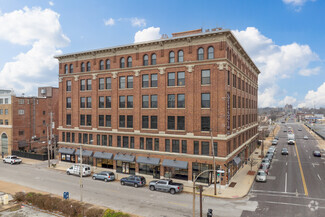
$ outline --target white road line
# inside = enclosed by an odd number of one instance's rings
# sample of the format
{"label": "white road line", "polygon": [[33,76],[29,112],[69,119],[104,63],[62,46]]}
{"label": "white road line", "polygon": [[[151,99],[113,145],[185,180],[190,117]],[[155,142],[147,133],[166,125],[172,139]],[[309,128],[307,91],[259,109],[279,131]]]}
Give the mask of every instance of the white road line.
{"label": "white road line", "polygon": [[287,163],[286,161],[286,165],[287,167]]}
{"label": "white road line", "polygon": [[285,175],[285,192],[287,192],[287,172]]}
{"label": "white road line", "polygon": [[309,158],[310,159],[311,159],[310,155]]}
{"label": "white road line", "polygon": [[[284,205],[290,205],[295,206],[308,207],[308,205],[301,204],[287,203],[275,201],[260,201],[258,202],[265,203],[279,204]],[[325,209],[325,207],[319,206],[318,209]]]}
{"label": "white road line", "polygon": [[317,174],[318,177],[321,181],[321,176],[320,178],[319,174]]}
{"label": "white road line", "polygon": [[312,162],[312,166],[315,167],[315,166]]}

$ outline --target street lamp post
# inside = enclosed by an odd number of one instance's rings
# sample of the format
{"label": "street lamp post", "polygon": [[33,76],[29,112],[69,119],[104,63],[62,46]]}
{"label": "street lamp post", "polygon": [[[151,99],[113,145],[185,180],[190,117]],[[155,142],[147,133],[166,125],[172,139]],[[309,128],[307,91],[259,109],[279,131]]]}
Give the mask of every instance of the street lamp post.
{"label": "street lamp post", "polygon": [[47,123],[47,138],[46,136],[47,142],[47,150],[48,154],[47,152],[48,156],[48,167],[50,167],[50,158],[49,143],[49,131],[48,133],[49,129],[48,130],[49,126]]}

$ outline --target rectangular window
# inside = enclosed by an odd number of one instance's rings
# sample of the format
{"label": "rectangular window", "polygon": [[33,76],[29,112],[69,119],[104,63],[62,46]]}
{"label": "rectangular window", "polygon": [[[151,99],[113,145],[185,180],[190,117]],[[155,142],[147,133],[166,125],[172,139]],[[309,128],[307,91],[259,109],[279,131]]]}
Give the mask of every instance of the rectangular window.
{"label": "rectangular window", "polygon": [[87,108],[91,108],[92,107],[91,102],[91,97],[87,97]]}
{"label": "rectangular window", "polygon": [[[24,99],[19,99],[18,102],[18,104],[24,104]],[[3,99],[0,99],[0,104],[3,104]]]}
{"label": "rectangular window", "polygon": [[119,88],[121,89],[125,89],[126,85],[125,87],[125,78],[126,77],[122,76],[120,77],[119,78]]}
{"label": "rectangular window", "polygon": [[97,145],[100,145],[100,134],[97,134]]}
{"label": "rectangular window", "polygon": [[119,96],[119,108],[125,108],[125,96]]}
{"label": "rectangular window", "polygon": [[233,74],[233,87],[237,88],[236,87],[237,78],[235,74]]}
{"label": "rectangular window", "polygon": [[62,132],[62,141],[65,142],[65,132]]}
{"label": "rectangular window", "polygon": [[89,144],[93,144],[93,134],[89,134]]}
{"label": "rectangular window", "polygon": [[127,76],[127,88],[133,88],[133,76]]}
{"label": "rectangular window", "polygon": [[170,140],[169,139],[165,139],[165,152],[170,152]]}
{"label": "rectangular window", "polygon": [[18,112],[19,115],[24,115],[24,110],[23,109],[19,109]]}
{"label": "rectangular window", "polygon": [[185,94],[178,94],[177,97],[177,108],[185,108]]}
{"label": "rectangular window", "polygon": [[210,93],[202,93],[201,96],[201,108],[210,108]]}
{"label": "rectangular window", "polygon": [[78,133],[78,143],[82,143],[82,134],[80,133]]}
{"label": "rectangular window", "polygon": [[71,80],[67,80],[66,83],[66,91],[71,91]]}
{"label": "rectangular window", "polygon": [[168,72],[168,86],[175,86],[175,73],[174,72],[170,72],[169,74]]}
{"label": "rectangular window", "polygon": [[128,115],[127,118],[127,128],[133,128],[133,116],[132,115]]}
{"label": "rectangular window", "polygon": [[158,106],[158,99],[157,95],[152,95],[150,96],[151,98],[151,108],[157,108]]}
{"label": "rectangular window", "polygon": [[153,150],[153,142],[152,138],[146,138],[146,150]]}
{"label": "rectangular window", "polygon": [[167,126],[168,124],[168,129],[171,130],[175,130],[175,117],[173,116],[168,116],[168,122]]}
{"label": "rectangular window", "polygon": [[87,118],[86,122],[87,120],[86,124],[87,126],[91,126],[92,125],[92,121],[91,118],[92,120],[91,115],[87,115],[86,118]]}
{"label": "rectangular window", "polygon": [[146,88],[149,87],[149,75],[147,74],[143,75],[142,76],[142,88]]}
{"label": "rectangular window", "polygon": [[124,115],[120,115],[119,118],[119,127],[121,128],[125,128],[125,116]]}
{"label": "rectangular window", "polygon": [[177,116],[177,130],[185,130],[185,116]]}
{"label": "rectangular window", "polygon": [[85,80],[80,80],[80,90],[83,91],[85,90]]}
{"label": "rectangular window", "polygon": [[151,129],[157,129],[157,116],[151,116]]}
{"label": "rectangular window", "polygon": [[117,147],[121,147],[121,136],[117,136]]}
{"label": "rectangular window", "polygon": [[233,129],[237,128],[236,127],[236,116],[233,116]]}
{"label": "rectangular window", "polygon": [[140,149],[144,149],[144,138],[142,137],[140,137]]}
{"label": "rectangular window", "polygon": [[231,150],[231,142],[229,140],[227,143],[227,154],[230,154]]}
{"label": "rectangular window", "polygon": [[111,115],[106,115],[106,116],[105,120],[106,118],[105,123],[106,128],[107,127],[111,127]]}
{"label": "rectangular window", "polygon": [[23,130],[19,130],[19,136],[23,136],[24,135],[24,131]]}
{"label": "rectangular window", "polygon": [[201,142],[201,155],[208,155],[209,157],[209,142]]}
{"label": "rectangular window", "polygon": [[75,133],[72,133],[72,140],[71,138],[73,144],[75,141]]}
{"label": "rectangular window", "polygon": [[167,107],[170,108],[175,108],[175,95],[173,94],[168,94],[168,103]]}
{"label": "rectangular window", "polygon": [[236,108],[236,97],[237,99],[236,95],[233,95],[233,108]]}
{"label": "rectangular window", "polygon": [[87,79],[87,90],[92,90],[92,80],[91,79]]}
{"label": "rectangular window", "polygon": [[66,100],[66,108],[71,108],[71,97],[67,97]]}
{"label": "rectangular window", "polygon": [[133,96],[127,96],[127,108],[133,108]]}
{"label": "rectangular window", "polygon": [[71,114],[67,114],[66,117],[66,125],[71,125]]}
{"label": "rectangular window", "polygon": [[154,149],[155,151],[159,151],[159,138],[155,138],[154,141]]}
{"label": "rectangular window", "polygon": [[177,86],[185,86],[185,72],[178,72],[177,75]]}
{"label": "rectangular window", "polygon": [[104,78],[99,78],[99,90],[103,90],[105,87],[105,83]]}
{"label": "rectangular window", "polygon": [[85,108],[86,106],[86,98],[85,97],[81,97],[80,100],[80,108]]}
{"label": "rectangular window", "polygon": [[210,84],[210,70],[202,70],[201,73],[201,84],[203,85]]}
{"label": "rectangular window", "polygon": [[194,148],[193,153],[196,155],[200,154],[199,153],[199,142],[198,141],[194,141]]}
{"label": "rectangular window", "polygon": [[109,141],[108,145],[111,146],[112,146],[112,135],[110,135],[108,136],[109,140],[108,143]]}
{"label": "rectangular window", "polygon": [[142,108],[149,108],[149,95],[143,95],[142,98]]}
{"label": "rectangular window", "polygon": [[134,137],[130,137],[130,148],[132,148],[133,150],[134,146]]}
{"label": "rectangular window", "polygon": [[182,140],[182,153],[187,153],[187,141],[186,140]]}
{"label": "rectangular window", "polygon": [[107,146],[107,135],[102,135],[102,144],[103,146]]}
{"label": "rectangular window", "polygon": [[111,89],[111,78],[106,78],[106,89]]}
{"label": "rectangular window", "polygon": [[174,152],[179,153],[180,149],[179,148],[179,140],[172,140],[172,152]]}
{"label": "rectangular window", "polygon": [[157,84],[158,80],[157,82],[158,78],[157,74],[151,74],[151,87],[157,87],[158,86],[158,82]]}
{"label": "rectangular window", "polygon": [[149,116],[142,116],[142,128],[145,128],[143,129],[148,128],[149,128]]}
{"label": "rectangular window", "polygon": [[129,137],[127,136],[123,136],[123,148],[129,148]]}
{"label": "rectangular window", "polygon": [[104,96],[100,96],[99,99],[99,108],[104,108],[105,106],[105,97]]}
{"label": "rectangular window", "polygon": [[99,119],[98,123],[100,127],[103,127],[104,125],[104,115],[99,115]]}
{"label": "rectangular window", "polygon": [[111,96],[106,96],[106,108],[111,108]]}
{"label": "rectangular window", "polygon": [[201,131],[210,131],[210,117],[201,117]]}
{"label": "rectangular window", "polygon": [[80,124],[81,126],[85,126],[85,115],[80,115]]}

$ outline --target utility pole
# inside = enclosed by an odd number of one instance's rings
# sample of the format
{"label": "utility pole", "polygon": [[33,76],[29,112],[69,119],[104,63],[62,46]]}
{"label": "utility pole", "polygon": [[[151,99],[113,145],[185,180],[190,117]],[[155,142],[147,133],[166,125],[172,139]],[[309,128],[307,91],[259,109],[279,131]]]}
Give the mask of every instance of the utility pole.
{"label": "utility pole", "polygon": [[216,171],[215,156],[215,152],[213,138],[213,134],[211,129],[211,139],[213,159],[213,171],[214,187],[214,195],[218,194],[217,193],[216,186]]}
{"label": "utility pole", "polygon": [[196,177],[194,173],[193,178],[193,217],[195,217],[195,183]]}
{"label": "utility pole", "polygon": [[200,194],[200,217],[203,217],[202,213],[203,215],[202,206],[202,198],[203,186],[201,185],[199,186]]}
{"label": "utility pole", "polygon": [[52,132],[53,122],[53,115],[52,117],[53,113],[51,111],[50,113],[50,139],[51,143],[50,141],[51,145],[50,143],[51,147],[51,151],[50,160],[52,158],[53,152],[53,142],[52,138],[53,138]]}
{"label": "utility pole", "polygon": [[79,170],[80,176],[80,201],[83,202],[83,183],[82,176],[83,172],[82,163],[82,145],[80,145],[80,166]]}
{"label": "utility pole", "polygon": [[47,145],[48,159],[48,166],[50,169],[50,158],[49,143],[49,131],[48,133],[49,129],[48,130],[49,126],[47,123],[47,137],[46,135]]}

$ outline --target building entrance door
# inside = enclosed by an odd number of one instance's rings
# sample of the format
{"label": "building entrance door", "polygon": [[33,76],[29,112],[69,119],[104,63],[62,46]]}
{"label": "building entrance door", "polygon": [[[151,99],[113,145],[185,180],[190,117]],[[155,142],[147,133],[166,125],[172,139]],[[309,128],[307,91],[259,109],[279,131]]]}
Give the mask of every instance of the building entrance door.
{"label": "building entrance door", "polygon": [[4,132],[1,136],[1,152],[5,153],[3,154],[8,154],[8,138],[6,134]]}
{"label": "building entrance door", "polygon": [[129,168],[130,164],[127,162],[123,162],[122,165],[122,173],[130,174],[129,173]]}
{"label": "building entrance door", "polygon": [[161,179],[160,178],[160,166],[157,166],[153,167],[153,178]]}

